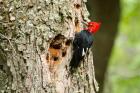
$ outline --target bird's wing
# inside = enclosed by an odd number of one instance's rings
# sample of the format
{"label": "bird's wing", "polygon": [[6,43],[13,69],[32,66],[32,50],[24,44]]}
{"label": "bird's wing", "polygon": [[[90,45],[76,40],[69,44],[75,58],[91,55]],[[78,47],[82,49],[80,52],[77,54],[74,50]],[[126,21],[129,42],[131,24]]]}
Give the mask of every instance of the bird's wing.
{"label": "bird's wing", "polygon": [[82,42],[83,44],[83,39],[81,35],[81,33],[77,33],[76,35],[75,33],[75,38],[73,42],[75,48],[76,47],[78,48],[81,47]]}

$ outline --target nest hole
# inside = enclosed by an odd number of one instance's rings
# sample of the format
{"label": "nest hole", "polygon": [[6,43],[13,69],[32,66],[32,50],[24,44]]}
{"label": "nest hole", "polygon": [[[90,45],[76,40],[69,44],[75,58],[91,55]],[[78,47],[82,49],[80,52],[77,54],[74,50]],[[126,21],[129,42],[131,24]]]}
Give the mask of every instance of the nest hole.
{"label": "nest hole", "polygon": [[50,44],[50,47],[56,49],[61,49],[62,45],[62,41],[66,38],[64,37],[66,36],[59,34],[58,35],[54,37],[54,38]]}
{"label": "nest hole", "polygon": [[66,51],[63,51],[62,53],[62,57],[65,57],[66,55]]}
{"label": "nest hole", "polygon": [[54,40],[65,39],[65,36],[60,34],[56,35],[58,36],[55,36]]}
{"label": "nest hole", "polygon": [[59,57],[53,57],[54,62],[55,61],[58,61],[59,59]]}
{"label": "nest hole", "polygon": [[62,45],[61,44],[57,44],[53,45],[55,44],[50,44],[50,47],[56,49],[61,49]]}
{"label": "nest hole", "polygon": [[71,42],[70,38],[69,40],[67,40],[65,44],[68,46],[70,46]]}

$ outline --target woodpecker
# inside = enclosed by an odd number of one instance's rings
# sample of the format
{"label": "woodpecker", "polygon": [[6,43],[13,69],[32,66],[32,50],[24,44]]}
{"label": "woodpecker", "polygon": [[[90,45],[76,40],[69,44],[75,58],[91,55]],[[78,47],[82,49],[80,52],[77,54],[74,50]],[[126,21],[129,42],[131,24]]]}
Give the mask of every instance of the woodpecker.
{"label": "woodpecker", "polygon": [[85,54],[86,56],[88,52],[90,47],[92,46],[93,42],[93,35],[99,30],[100,26],[101,23],[97,22],[89,22],[87,25],[86,23],[87,27],[87,28],[75,34],[75,37],[73,41],[73,52],[74,50],[73,55],[70,65],[71,69],[73,68],[77,68],[78,67],[85,56]]}

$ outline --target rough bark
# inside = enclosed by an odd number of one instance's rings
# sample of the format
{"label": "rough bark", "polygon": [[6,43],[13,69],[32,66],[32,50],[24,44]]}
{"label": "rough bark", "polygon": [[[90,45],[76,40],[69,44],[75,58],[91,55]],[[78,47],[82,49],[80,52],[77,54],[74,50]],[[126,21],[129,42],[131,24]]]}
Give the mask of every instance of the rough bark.
{"label": "rough bark", "polygon": [[82,63],[80,68],[74,74],[70,74],[69,68],[69,64],[71,59],[72,53],[72,46],[71,41],[74,37],[74,33],[82,28],[81,20],[88,20],[88,13],[86,9],[85,2],[87,1],[77,0],[0,0],[0,43],[0,86],[0,92],[3,93],[78,93],[76,92],[83,93],[95,93],[95,90],[98,90],[98,86],[96,81],[94,77],[94,71],[92,57],[91,52],[87,61],[85,57],[85,62]]}

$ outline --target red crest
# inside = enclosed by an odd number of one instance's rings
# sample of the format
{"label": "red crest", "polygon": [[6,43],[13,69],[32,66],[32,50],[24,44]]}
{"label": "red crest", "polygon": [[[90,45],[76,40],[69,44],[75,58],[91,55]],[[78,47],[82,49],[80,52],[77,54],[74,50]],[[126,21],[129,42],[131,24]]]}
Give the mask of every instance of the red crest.
{"label": "red crest", "polygon": [[97,22],[89,22],[87,26],[88,26],[88,31],[92,32],[90,33],[95,33],[99,30],[101,23]]}

